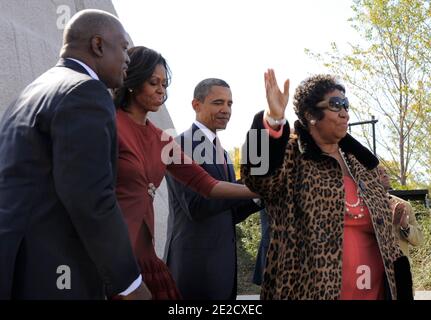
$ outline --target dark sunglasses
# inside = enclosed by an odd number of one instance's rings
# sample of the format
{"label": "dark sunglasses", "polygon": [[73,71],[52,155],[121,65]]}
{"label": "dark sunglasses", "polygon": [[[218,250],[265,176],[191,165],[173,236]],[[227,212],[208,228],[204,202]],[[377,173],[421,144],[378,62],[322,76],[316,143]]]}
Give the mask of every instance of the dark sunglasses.
{"label": "dark sunglasses", "polygon": [[341,111],[343,107],[347,113],[349,110],[349,102],[347,98],[336,97],[332,97],[327,100],[319,102],[316,106],[319,108],[325,109],[329,109],[330,111],[337,112]]}

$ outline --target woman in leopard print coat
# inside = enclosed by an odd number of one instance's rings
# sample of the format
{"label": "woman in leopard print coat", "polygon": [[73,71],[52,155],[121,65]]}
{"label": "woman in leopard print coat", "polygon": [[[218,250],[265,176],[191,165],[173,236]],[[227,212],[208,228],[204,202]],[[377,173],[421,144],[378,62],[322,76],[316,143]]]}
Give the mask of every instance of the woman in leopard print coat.
{"label": "woman in leopard print coat", "polygon": [[[271,239],[266,262],[261,299],[412,299],[412,283],[409,263],[399,248],[393,236],[390,210],[387,197],[379,181],[376,168],[378,160],[372,153],[347,133],[348,105],[344,87],[338,84],[333,76],[319,75],[308,78],[297,88],[294,101],[295,111],[299,119],[294,126],[296,134],[290,135],[289,123],[284,123],[284,113],[288,99],[289,81],[285,82],[284,93],[279,90],[273,70],[268,70],[265,77],[268,105],[267,111],[256,114],[247,138],[246,150],[257,150],[257,154],[261,154],[261,162],[257,164],[251,152],[244,154],[246,161],[241,167],[243,181],[252,191],[259,193],[266,204],[271,226]],[[355,226],[356,221],[362,221],[368,228],[361,236],[371,243],[374,250],[363,247],[350,234],[365,231],[359,227],[347,230],[347,226]],[[347,202],[347,177],[354,185],[356,203]],[[262,175],[257,172],[266,164],[269,169]],[[375,263],[367,269],[367,262]]]}

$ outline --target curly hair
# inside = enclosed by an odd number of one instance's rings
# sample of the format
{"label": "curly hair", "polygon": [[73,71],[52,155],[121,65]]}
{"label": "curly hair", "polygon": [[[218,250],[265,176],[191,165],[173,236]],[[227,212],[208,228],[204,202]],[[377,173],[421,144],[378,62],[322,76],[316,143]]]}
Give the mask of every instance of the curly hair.
{"label": "curly hair", "polygon": [[[166,71],[168,85],[169,85],[171,77],[170,69],[164,57],[159,53],[154,50],[141,46],[129,48],[128,53],[130,60],[127,71],[127,76],[124,80],[123,86],[114,90],[114,104],[117,109],[120,108],[127,112],[131,98],[131,94],[130,90],[137,90],[142,86],[144,82],[151,78],[157,65],[161,65],[165,67]],[[163,103],[167,100],[167,94],[164,99]]]}
{"label": "curly hair", "polygon": [[316,107],[316,104],[323,100],[325,95],[337,89],[345,93],[345,88],[340,84],[338,82],[334,76],[327,74],[319,74],[310,77],[302,81],[295,91],[293,103],[296,115],[304,127],[308,128],[306,116],[308,114],[317,120],[322,120],[324,116],[324,113],[322,109]]}

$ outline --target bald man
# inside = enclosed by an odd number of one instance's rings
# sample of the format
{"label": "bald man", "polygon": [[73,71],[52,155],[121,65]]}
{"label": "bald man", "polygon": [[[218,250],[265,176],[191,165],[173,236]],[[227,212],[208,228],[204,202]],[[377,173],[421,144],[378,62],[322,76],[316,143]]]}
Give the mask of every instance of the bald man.
{"label": "bald man", "polygon": [[140,299],[150,298],[150,294],[143,283],[130,244],[127,230],[117,203],[114,191],[117,152],[116,143],[115,109],[108,89],[122,85],[129,60],[127,53],[128,44],[125,31],[117,18],[106,12],[97,10],[84,10],[74,15],[65,28],[59,62],[23,90],[18,97],[5,111],[0,120],[0,299],[103,299],[120,294],[127,298]]}

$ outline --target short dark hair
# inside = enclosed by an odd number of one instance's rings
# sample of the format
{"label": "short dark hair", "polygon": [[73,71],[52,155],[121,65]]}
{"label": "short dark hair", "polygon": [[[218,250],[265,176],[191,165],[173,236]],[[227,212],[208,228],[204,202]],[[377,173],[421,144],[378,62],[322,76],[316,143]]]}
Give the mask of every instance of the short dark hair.
{"label": "short dark hair", "polygon": [[[167,74],[167,85],[170,85],[171,75],[169,67],[164,57],[159,53],[154,50],[142,46],[139,46],[128,49],[128,54],[130,58],[130,62],[128,66],[126,79],[125,79],[122,87],[114,90],[114,103],[116,107],[125,110],[127,110],[131,97],[130,90],[138,90],[144,82],[151,78],[157,65],[161,65],[165,67]],[[166,94],[163,104],[166,100],[167,96]]]}
{"label": "short dark hair", "polygon": [[223,80],[215,78],[209,78],[203,80],[198,83],[194,90],[194,99],[196,99],[201,102],[204,102],[205,99],[208,95],[210,91],[213,86],[219,86],[229,88],[231,87]]}
{"label": "short dark hair", "polygon": [[295,110],[295,112],[302,125],[308,128],[308,122],[307,124],[306,114],[310,115],[317,120],[323,119],[324,113],[322,109],[316,107],[316,104],[323,100],[325,95],[335,90],[339,90],[345,93],[345,88],[337,80],[335,76],[327,74],[317,74],[319,75],[314,75],[302,81],[295,91],[293,103]]}

